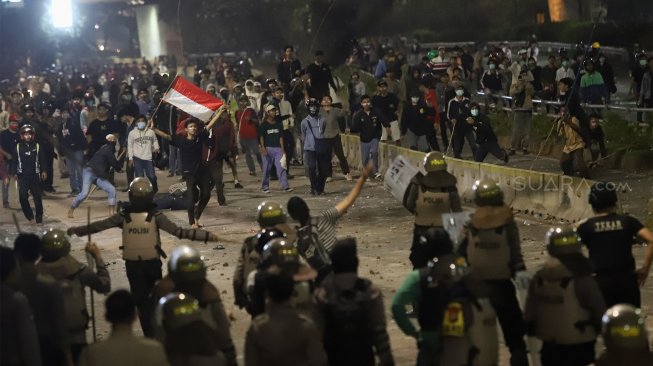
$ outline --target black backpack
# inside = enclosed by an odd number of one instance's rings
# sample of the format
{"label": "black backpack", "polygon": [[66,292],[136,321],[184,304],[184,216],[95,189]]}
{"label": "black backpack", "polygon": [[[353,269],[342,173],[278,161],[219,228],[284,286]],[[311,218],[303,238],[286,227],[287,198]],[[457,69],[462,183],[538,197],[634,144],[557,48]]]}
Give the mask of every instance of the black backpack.
{"label": "black backpack", "polygon": [[317,228],[317,226],[309,222],[308,224],[302,227],[297,227],[296,231],[297,239],[297,247],[299,252],[306,259],[310,266],[319,271],[326,266],[330,264],[330,260],[327,252],[319,238],[319,234]]}

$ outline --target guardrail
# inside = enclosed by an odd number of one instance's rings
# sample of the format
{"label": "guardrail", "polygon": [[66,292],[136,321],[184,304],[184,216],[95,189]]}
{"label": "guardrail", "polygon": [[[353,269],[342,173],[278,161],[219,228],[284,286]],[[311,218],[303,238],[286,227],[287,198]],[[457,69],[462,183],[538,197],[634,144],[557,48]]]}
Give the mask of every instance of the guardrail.
{"label": "guardrail", "polygon": [[[547,219],[575,223],[592,215],[592,211],[587,198],[593,181],[556,174],[514,168],[447,157],[447,170],[457,178],[458,190],[464,203],[471,204],[473,200],[472,184],[483,177],[490,177],[494,179],[501,185],[506,197],[506,202],[514,211],[541,219]],[[420,167],[425,153],[399,147],[393,144],[381,143],[379,149],[379,170],[383,173],[396,156],[401,154],[416,166]],[[361,166],[360,140],[358,136],[352,135],[341,135],[345,155],[352,166]]]}

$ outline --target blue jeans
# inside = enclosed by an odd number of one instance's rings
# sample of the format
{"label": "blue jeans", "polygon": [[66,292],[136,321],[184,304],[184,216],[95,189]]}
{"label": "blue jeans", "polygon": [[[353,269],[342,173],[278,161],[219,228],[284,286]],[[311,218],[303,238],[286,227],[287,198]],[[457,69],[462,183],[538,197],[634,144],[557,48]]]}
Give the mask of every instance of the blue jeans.
{"label": "blue jeans", "polygon": [[146,160],[140,159],[136,157],[133,157],[134,169],[134,177],[145,177],[149,180],[153,187],[153,191],[156,193],[158,190],[157,179],[153,162],[150,160]]}
{"label": "blue jeans", "polygon": [[86,198],[90,192],[91,185],[94,184],[108,194],[108,202],[109,206],[115,206],[116,202],[116,190],[114,186],[107,180],[97,177],[91,168],[87,167],[83,169],[83,183],[81,192],[74,198],[71,207],[76,209]]}
{"label": "blue jeans", "polygon": [[181,157],[181,155],[178,148],[171,145],[169,147],[169,172],[173,174],[180,175],[182,174]]}
{"label": "blue jeans", "polygon": [[373,139],[369,142],[361,142],[361,158],[363,167],[366,167],[371,158],[374,168],[374,173],[378,173],[378,163],[379,143],[379,139]]}
{"label": "blue jeans", "polygon": [[70,178],[70,187],[73,192],[81,192],[83,179],[82,176],[84,152],[80,150],[81,151],[71,151],[67,153],[65,157],[66,163]]}
{"label": "blue jeans", "polygon": [[281,167],[280,160],[283,155],[281,147],[266,147],[267,153],[263,158],[263,172],[264,174],[262,182],[262,189],[269,189],[269,185],[270,171],[273,165],[275,166],[278,174],[280,184],[282,189],[286,189],[289,187],[287,178],[287,174],[286,170]]}
{"label": "blue jeans", "polygon": [[245,155],[246,163],[248,167],[250,173],[255,173],[255,165],[253,156],[255,156],[260,166],[262,166],[262,160],[261,155],[259,151],[258,145],[258,141],[255,139],[242,139],[241,137],[240,141],[241,149]]}

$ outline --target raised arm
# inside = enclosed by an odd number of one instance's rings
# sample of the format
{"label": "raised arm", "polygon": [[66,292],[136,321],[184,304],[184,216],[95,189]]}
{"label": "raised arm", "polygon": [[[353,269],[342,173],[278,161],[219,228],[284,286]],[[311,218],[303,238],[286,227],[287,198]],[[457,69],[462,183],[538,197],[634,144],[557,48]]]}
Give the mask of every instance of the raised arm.
{"label": "raised arm", "polygon": [[355,202],[361,191],[363,186],[368,178],[372,173],[374,169],[372,164],[370,162],[363,170],[360,177],[353,188],[347,196],[335,206],[336,210],[338,211],[339,215],[343,215],[347,210]]}

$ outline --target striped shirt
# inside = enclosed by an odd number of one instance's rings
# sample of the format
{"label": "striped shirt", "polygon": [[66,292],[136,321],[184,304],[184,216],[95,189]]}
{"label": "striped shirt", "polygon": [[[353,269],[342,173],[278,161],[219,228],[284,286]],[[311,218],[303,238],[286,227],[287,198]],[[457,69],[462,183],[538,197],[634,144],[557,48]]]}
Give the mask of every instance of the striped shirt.
{"label": "striped shirt", "polygon": [[319,217],[315,218],[311,218],[311,224],[317,226],[318,237],[327,252],[330,253],[336,241],[336,226],[339,219],[340,215],[337,209],[334,206],[333,208],[323,211]]}

